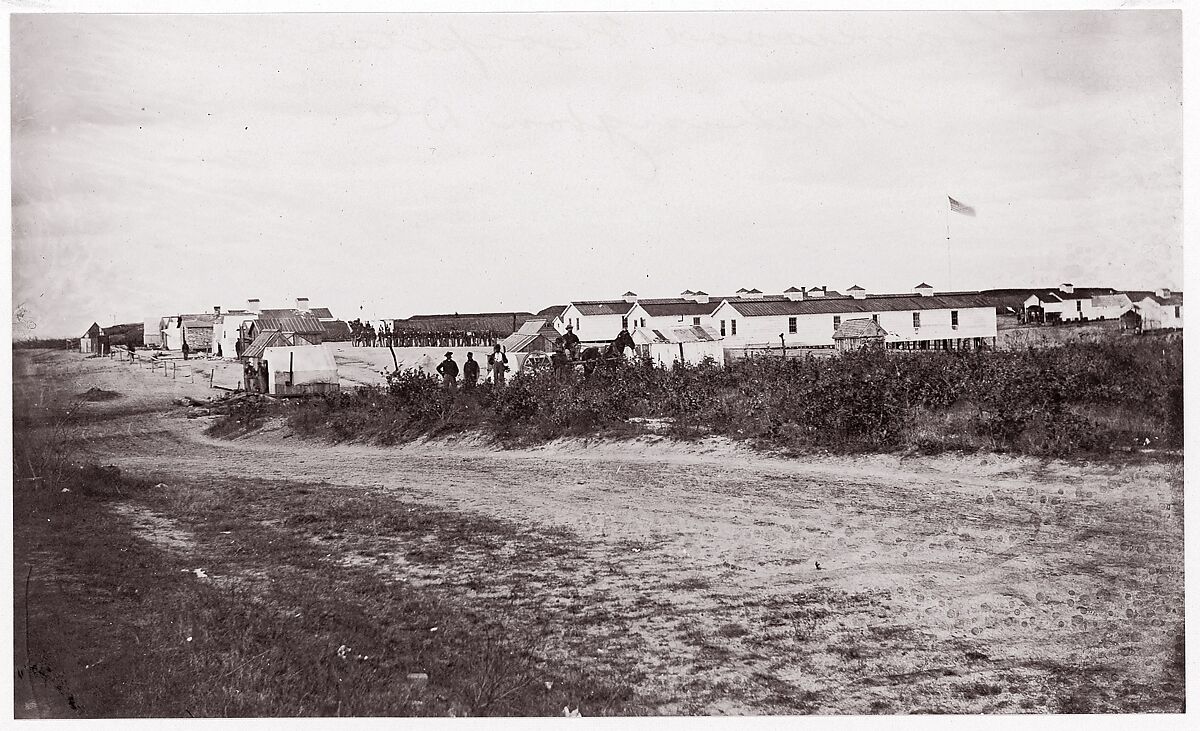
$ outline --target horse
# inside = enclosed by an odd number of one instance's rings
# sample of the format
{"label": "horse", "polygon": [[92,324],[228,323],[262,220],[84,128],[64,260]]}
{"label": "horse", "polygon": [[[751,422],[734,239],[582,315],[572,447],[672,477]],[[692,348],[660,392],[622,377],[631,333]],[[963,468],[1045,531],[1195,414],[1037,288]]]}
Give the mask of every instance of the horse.
{"label": "horse", "polygon": [[611,365],[624,357],[625,348],[635,349],[635,344],[630,333],[626,330],[622,329],[612,341],[602,349],[596,346],[588,347],[582,351],[581,359],[584,363],[584,369],[585,375],[591,375],[599,365]]}

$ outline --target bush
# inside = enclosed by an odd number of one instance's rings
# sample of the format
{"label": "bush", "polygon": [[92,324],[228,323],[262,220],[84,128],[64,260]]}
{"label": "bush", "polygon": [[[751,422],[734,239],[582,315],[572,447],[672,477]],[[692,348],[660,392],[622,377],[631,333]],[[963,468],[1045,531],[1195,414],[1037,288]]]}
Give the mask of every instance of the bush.
{"label": "bush", "polygon": [[542,440],[568,434],[627,433],[632,416],[667,420],[673,435],[723,434],[771,447],[844,451],[983,447],[1042,455],[1102,452],[1114,447],[1183,445],[1182,342],[1141,338],[1134,340],[1082,342],[1053,348],[1002,351],[904,352],[867,349],[827,357],[749,358],[723,368],[712,362],[663,368],[646,361],[625,362],[585,376],[577,371],[557,377],[549,370],[518,374],[502,389],[484,383],[472,392],[448,392],[437,378],[416,369],[389,374],[386,389],[365,388],[305,404],[290,417],[293,427],[308,433],[327,432],[339,439],[364,438],[386,443],[451,429],[477,428],[505,437]]}

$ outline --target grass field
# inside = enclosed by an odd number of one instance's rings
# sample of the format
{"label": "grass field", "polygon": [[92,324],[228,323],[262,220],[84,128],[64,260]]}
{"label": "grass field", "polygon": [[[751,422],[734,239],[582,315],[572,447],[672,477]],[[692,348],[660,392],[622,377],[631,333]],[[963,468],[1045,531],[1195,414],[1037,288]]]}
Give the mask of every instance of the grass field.
{"label": "grass field", "polygon": [[390,448],[304,441],[278,422],[237,440],[212,440],[171,398],[210,396],[206,382],[164,377],[128,364],[62,352],[15,353],[14,652],[18,717],[385,715],[561,715],[565,706],[584,715],[675,714],[1174,712],[1183,709],[1183,464],[1177,459],[1146,457],[1092,463],[984,455],[775,458],[724,440],[565,441],[505,452],[469,435]]}

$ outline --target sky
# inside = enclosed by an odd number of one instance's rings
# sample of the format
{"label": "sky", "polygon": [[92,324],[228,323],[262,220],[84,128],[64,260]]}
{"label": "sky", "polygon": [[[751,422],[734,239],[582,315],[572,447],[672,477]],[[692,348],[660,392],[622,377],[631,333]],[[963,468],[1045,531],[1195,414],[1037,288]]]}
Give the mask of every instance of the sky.
{"label": "sky", "polygon": [[[79,336],[88,326],[239,306],[255,296],[267,307],[289,306],[301,296],[345,319],[445,312],[536,310],[573,300],[675,295],[686,288],[726,295],[743,286],[778,293],[790,286],[864,287],[871,292],[906,292],[922,280],[941,290],[1072,284],[1125,288],[1182,287],[1183,142],[1181,18],[1168,11],[784,13],[162,15],[13,15],[11,25],[12,306],[39,336]],[[975,218],[949,212],[947,195],[976,208]]]}

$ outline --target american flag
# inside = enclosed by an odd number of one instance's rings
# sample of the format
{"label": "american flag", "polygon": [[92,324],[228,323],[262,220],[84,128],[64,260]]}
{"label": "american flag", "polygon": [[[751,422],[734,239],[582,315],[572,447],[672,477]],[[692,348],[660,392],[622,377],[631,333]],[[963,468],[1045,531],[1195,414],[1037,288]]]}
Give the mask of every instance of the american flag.
{"label": "american flag", "polygon": [[973,217],[976,215],[975,209],[971,206],[969,206],[958,201],[951,197],[948,197],[949,199],[950,210],[961,214]]}

